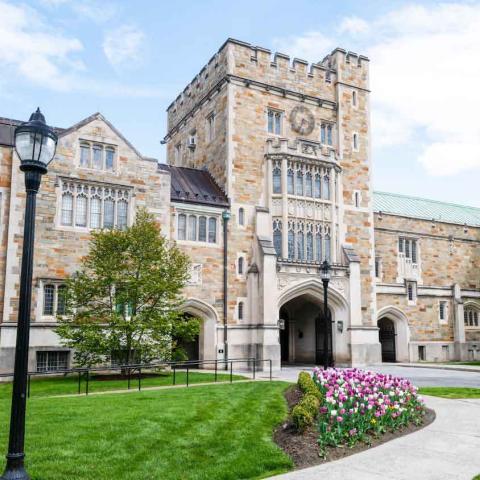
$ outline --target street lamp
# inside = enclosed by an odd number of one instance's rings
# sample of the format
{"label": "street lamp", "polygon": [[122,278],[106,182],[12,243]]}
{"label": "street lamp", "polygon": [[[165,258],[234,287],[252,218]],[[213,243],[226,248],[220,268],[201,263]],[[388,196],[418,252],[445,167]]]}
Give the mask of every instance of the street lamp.
{"label": "street lamp", "polygon": [[224,333],[224,350],[225,370],[229,369],[228,368],[228,326],[227,322],[228,310],[228,244],[228,221],[230,220],[231,214],[227,209],[222,212],[223,226],[223,297],[223,311]]}
{"label": "street lamp", "polygon": [[324,369],[328,368],[330,362],[328,349],[329,345],[329,340],[330,326],[328,304],[328,285],[331,277],[330,273],[331,267],[328,261],[324,260],[320,267],[320,272],[323,285],[324,295],[324,328],[323,363]]}
{"label": "street lamp", "polygon": [[21,162],[20,169],[25,173],[26,203],[20,286],[19,304],[17,328],[14,372],[9,439],[6,468],[0,480],[28,480],[29,477],[24,467],[24,458],[25,422],[30,320],[35,223],[36,195],[39,189],[42,175],[47,173],[47,166],[53,158],[56,150],[57,136],[53,130],[46,125],[44,117],[39,108],[30,117],[29,121],[18,126],[15,130],[15,149]]}

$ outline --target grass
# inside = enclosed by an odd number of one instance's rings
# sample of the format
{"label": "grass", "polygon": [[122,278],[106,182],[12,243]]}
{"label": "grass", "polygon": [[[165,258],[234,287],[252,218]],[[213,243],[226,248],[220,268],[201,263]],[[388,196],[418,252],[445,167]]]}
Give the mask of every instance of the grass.
{"label": "grass", "polygon": [[[33,480],[111,480],[161,479],[166,480],[224,480],[262,478],[292,469],[292,462],[272,440],[272,431],[286,416],[287,408],[283,393],[288,384],[283,382],[252,382],[248,383],[206,386],[189,389],[185,388],[125,394],[56,398],[34,397],[29,400],[27,420],[26,465]],[[7,445],[9,402],[4,396],[0,400],[0,445]],[[0,459],[0,469],[5,466]]]}
{"label": "grass", "polygon": [[425,395],[437,396],[438,397],[454,399],[476,398],[480,398],[480,388],[453,387],[421,387],[419,390],[420,394]]}
{"label": "grass", "polygon": [[[30,397],[76,394],[78,393],[78,375],[67,375],[69,376],[49,377],[32,377]],[[104,379],[106,377],[98,374],[90,376],[89,385],[89,393],[96,392],[114,390],[122,390],[128,388],[128,383],[126,379]],[[173,385],[173,374],[165,372],[142,378],[141,383],[142,388],[147,387],[155,387]],[[209,382],[214,382],[215,379],[214,374],[210,373],[195,372],[189,371],[189,384]],[[11,394],[11,383],[0,383],[0,399]],[[176,372],[175,379],[175,383],[178,385],[186,384],[186,372]],[[229,381],[231,377],[227,373],[218,373],[217,377],[217,381]],[[138,389],[138,380],[136,374],[132,374],[131,381],[131,389]],[[85,393],[86,389],[86,382],[84,376],[81,382],[81,393]],[[245,379],[245,377],[233,374],[232,379],[237,380]]]}

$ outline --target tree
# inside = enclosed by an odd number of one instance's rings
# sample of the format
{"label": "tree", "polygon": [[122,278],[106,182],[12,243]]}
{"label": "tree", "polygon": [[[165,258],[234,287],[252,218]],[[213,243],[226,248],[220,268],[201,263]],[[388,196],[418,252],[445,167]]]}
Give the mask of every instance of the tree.
{"label": "tree", "polygon": [[80,270],[67,280],[65,295],[66,313],[60,320],[56,331],[64,345],[74,349],[74,362],[80,366],[90,366],[104,362],[109,358],[120,364],[143,363],[159,359],[168,360],[174,355],[182,355],[181,343],[194,340],[199,332],[199,319],[184,316],[178,308],[181,301],[180,293],[188,278],[189,262],[188,256],[181,252],[175,244],[171,244],[161,235],[160,230],[152,215],[142,208],[137,212],[135,224],[123,230],[104,230],[93,232],[88,255],[82,259]]}

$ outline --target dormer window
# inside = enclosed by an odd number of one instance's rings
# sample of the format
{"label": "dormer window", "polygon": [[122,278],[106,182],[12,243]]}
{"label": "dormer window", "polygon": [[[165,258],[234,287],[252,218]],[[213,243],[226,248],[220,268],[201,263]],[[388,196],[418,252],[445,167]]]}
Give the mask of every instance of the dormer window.
{"label": "dormer window", "polygon": [[115,171],[116,148],[110,145],[106,145],[99,143],[94,143],[85,141],[81,141],[80,146],[80,153],[79,166],[83,168],[89,168],[98,170]]}

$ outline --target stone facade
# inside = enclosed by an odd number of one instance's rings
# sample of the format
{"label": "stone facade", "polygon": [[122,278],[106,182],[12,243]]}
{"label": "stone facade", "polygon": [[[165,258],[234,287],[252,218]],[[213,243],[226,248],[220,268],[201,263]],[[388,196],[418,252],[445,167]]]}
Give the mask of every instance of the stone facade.
{"label": "stone facade", "polygon": [[[37,352],[62,350],[53,331],[61,281],[74,272],[87,249],[92,221],[103,227],[109,214],[117,222],[131,222],[136,208],[142,205],[155,214],[164,234],[178,244],[192,259],[192,277],[185,289],[183,310],[203,319],[197,352],[200,359],[242,358],[272,359],[276,369],[283,362],[319,362],[323,357],[323,325],[327,322],[331,336],[329,351],[340,365],[361,365],[385,360],[404,361],[478,358],[480,302],[479,268],[480,225],[475,222],[431,221],[394,211],[381,212],[375,207],[371,181],[369,115],[369,59],[338,48],[318,63],[311,64],[230,38],[168,108],[167,166],[158,166],[156,160],[144,157],[99,113],[68,129],[60,131],[57,152],[42,183],[38,199],[30,368],[37,368]],[[1,130],[12,132],[16,122],[3,119],[0,125],[1,218],[0,241],[0,371],[12,370],[25,196],[18,158]],[[328,294],[329,318],[324,316],[324,292],[318,266],[326,258],[332,265]],[[83,148],[101,148],[104,168],[82,165]],[[226,210],[230,213],[225,244],[222,215]],[[71,211],[63,205],[63,195],[71,195]],[[113,166],[107,168],[107,152],[113,151]],[[224,252],[226,256],[227,284],[223,278]],[[125,202],[128,206],[127,214],[121,217]],[[95,218],[97,205],[102,209]]]}

